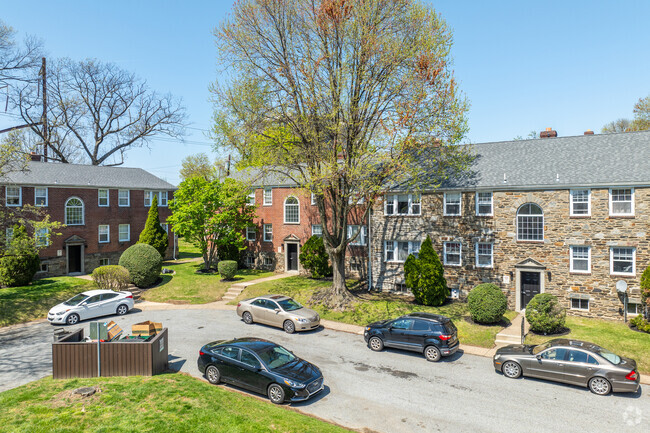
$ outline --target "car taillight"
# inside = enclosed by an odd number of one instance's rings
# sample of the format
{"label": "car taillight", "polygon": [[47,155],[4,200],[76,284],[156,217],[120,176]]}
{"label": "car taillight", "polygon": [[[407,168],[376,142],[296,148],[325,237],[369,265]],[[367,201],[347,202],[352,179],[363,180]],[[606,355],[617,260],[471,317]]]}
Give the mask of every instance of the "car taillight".
{"label": "car taillight", "polygon": [[450,339],[453,337],[450,335],[441,335],[440,334],[439,339],[445,341]]}
{"label": "car taillight", "polygon": [[205,352],[201,351],[199,351],[199,355],[201,356],[205,355]]}
{"label": "car taillight", "polygon": [[237,307],[240,307],[241,305],[240,301],[239,303],[238,301]]}
{"label": "car taillight", "polygon": [[131,299],[133,299],[133,295],[130,295],[126,296],[126,298]]}
{"label": "car taillight", "polygon": [[637,378],[637,372],[633,370],[627,375],[624,377],[628,380],[635,381]]}

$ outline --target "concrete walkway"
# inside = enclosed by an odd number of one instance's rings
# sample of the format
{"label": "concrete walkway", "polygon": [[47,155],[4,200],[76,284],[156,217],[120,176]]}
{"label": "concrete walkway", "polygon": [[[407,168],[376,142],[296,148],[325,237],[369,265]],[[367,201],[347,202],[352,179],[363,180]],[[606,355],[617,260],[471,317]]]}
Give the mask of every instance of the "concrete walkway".
{"label": "concrete walkway", "polygon": [[[496,335],[495,343],[497,348],[511,344],[521,344],[524,336],[528,333],[529,325],[525,318],[524,313],[521,312],[512,320],[511,324]],[[524,323],[523,336],[522,333],[522,321]]]}

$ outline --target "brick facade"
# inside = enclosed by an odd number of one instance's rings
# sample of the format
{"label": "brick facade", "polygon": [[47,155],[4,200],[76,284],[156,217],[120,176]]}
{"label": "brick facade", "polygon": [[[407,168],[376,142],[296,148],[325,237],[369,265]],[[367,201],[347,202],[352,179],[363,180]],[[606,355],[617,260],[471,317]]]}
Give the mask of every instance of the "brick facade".
{"label": "brick facade", "polygon": [[[385,216],[383,198],[375,205],[371,219],[371,239],[373,287],[383,290],[396,290],[403,281],[403,263],[385,262],[385,240],[423,241],[428,234],[443,262],[443,242],[461,242],[461,266],[445,265],[445,276],[450,288],[459,289],[461,297],[465,297],[471,288],[482,282],[496,283],[508,296],[509,308],[519,310],[524,306],[521,293],[522,273],[529,272],[540,274],[540,291],[556,295],[569,314],[622,320],[624,305],[616,290],[616,281],[625,280],[628,284],[631,303],[639,303],[639,282],[641,274],[650,262],[650,252],[647,239],[650,188],[634,188],[634,216],[618,217],[610,216],[610,189],[592,188],[590,197],[591,211],[590,216],[570,216],[570,189],[517,191],[493,191],[493,216],[476,216],[475,191],[462,193],[461,216],[443,216],[444,193],[440,192],[421,194],[421,215]],[[543,211],[544,241],[517,241],[517,210],[526,203],[536,203]],[[636,253],[634,275],[614,275],[610,273],[610,256],[612,247],[633,247]],[[570,272],[570,246],[590,246],[591,265],[587,273]],[[493,244],[493,258],[491,267],[476,266],[476,242]],[[572,298],[588,301],[588,309],[572,309]]]}

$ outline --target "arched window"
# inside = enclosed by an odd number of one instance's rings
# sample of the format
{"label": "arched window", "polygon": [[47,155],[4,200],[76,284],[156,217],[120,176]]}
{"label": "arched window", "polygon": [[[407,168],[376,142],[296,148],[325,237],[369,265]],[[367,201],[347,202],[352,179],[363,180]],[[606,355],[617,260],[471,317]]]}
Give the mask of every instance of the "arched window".
{"label": "arched window", "polygon": [[284,223],[300,223],[299,203],[297,197],[290,196],[285,200],[284,207]]}
{"label": "arched window", "polygon": [[75,197],[71,197],[66,201],[65,206],[65,225],[84,225],[84,205],[81,199]]}
{"label": "arched window", "polygon": [[544,218],[542,209],[538,205],[531,203],[527,203],[520,207],[517,213],[517,240],[530,241],[544,241]]}

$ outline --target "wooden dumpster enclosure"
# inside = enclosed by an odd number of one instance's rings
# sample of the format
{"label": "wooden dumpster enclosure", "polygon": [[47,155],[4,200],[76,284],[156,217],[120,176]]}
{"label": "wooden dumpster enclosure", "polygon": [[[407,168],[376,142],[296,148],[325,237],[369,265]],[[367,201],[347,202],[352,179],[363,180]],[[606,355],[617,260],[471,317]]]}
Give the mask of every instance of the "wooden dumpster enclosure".
{"label": "wooden dumpster enclosure", "polygon": [[[168,369],[168,328],[164,329],[148,341],[144,342],[124,341],[105,342],[99,343],[100,349],[101,377],[138,375],[149,376],[161,373]],[[98,377],[97,342],[82,342],[84,335],[82,328],[52,343],[53,379]]]}

